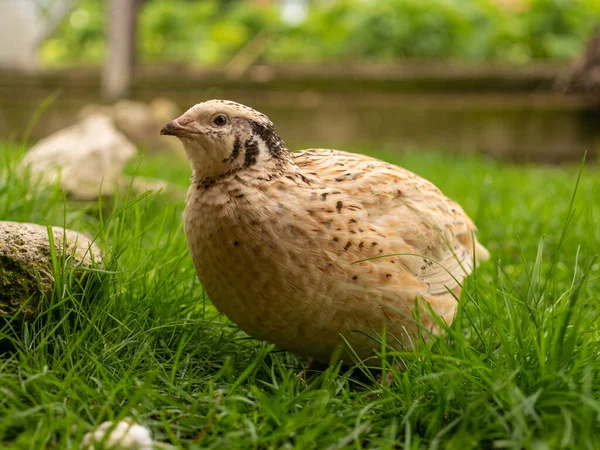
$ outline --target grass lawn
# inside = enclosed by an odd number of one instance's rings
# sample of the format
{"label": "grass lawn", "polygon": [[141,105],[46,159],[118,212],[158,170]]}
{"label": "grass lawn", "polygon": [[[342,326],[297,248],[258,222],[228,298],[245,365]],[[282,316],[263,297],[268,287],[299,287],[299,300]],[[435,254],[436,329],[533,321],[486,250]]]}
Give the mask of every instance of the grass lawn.
{"label": "grass lawn", "polygon": [[[56,266],[57,281],[51,307],[33,323],[18,327],[14,322],[0,327],[0,444],[10,448],[78,448],[83,434],[102,422],[131,416],[152,430],[154,439],[184,448],[251,449],[534,448],[600,449],[600,262],[600,171],[596,163],[586,166],[573,202],[579,167],[511,166],[473,156],[453,157],[427,152],[399,156],[369,152],[419,173],[460,203],[480,227],[480,238],[493,255],[466,284],[456,320],[445,336],[417,347],[414,352],[393,355],[406,368],[402,371],[386,365],[394,380],[390,388],[373,382],[374,373],[358,368],[333,367],[305,382],[297,376],[304,361],[247,337],[211,306],[196,278],[182,228],[183,198],[162,193],[127,199],[126,192],[111,202],[85,204],[66,201],[60,190],[40,187],[13,174],[19,151],[5,144],[0,151],[0,219],[66,226],[95,236],[105,255],[104,270],[91,274],[102,282],[80,296],[70,275]],[[168,156],[132,162],[128,172],[164,178],[185,189],[190,174],[186,163]]]}

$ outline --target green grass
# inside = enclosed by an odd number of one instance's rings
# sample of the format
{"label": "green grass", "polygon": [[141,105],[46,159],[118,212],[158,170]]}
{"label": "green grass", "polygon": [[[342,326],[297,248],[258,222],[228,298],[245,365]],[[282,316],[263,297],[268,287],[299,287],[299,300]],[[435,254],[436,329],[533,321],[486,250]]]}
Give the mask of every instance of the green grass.
{"label": "green grass", "polygon": [[[67,201],[59,189],[40,188],[26,176],[14,175],[19,149],[5,145],[0,153],[0,219],[62,225],[93,235],[105,254],[104,268],[90,275],[102,283],[91,284],[82,296],[76,288],[77,280],[56,264],[56,287],[50,306],[35,322],[19,327],[13,322],[0,328],[0,444],[10,448],[77,448],[83,434],[104,421],[131,416],[151,429],[156,440],[187,448],[277,449],[508,448],[600,448],[600,265],[595,258],[600,254],[600,169],[592,163],[585,168],[573,202],[579,167],[509,166],[474,156],[452,157],[426,152],[402,156],[378,155],[429,178],[447,194],[460,202],[480,227],[480,238],[493,255],[466,284],[456,321],[444,336],[427,344],[419,344],[413,353],[397,353],[385,368],[393,373],[390,387],[373,382],[374,372],[333,367],[305,382],[297,376],[304,362],[247,337],[212,308],[195,276],[182,228],[183,199],[164,194],[148,194],[134,199],[123,192],[115,201],[89,205]],[[127,170],[147,176],[161,176],[184,188],[190,175],[186,165],[166,156],[132,163]]]}

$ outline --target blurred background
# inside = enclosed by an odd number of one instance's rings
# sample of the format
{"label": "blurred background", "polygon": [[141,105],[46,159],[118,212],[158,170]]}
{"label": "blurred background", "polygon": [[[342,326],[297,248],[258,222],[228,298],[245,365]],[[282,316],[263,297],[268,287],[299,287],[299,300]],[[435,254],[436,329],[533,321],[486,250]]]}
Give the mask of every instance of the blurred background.
{"label": "blurred background", "polygon": [[269,115],[290,148],[317,146],[356,150],[372,148],[394,151],[431,149],[456,152],[479,152],[510,160],[563,161],[580,159],[586,150],[593,158],[600,143],[600,0],[70,0],[0,0],[0,139],[37,141],[92,114],[105,113],[137,145],[150,151],[169,145],[158,136],[160,126],[194,104],[212,98],[225,98],[247,104]]}

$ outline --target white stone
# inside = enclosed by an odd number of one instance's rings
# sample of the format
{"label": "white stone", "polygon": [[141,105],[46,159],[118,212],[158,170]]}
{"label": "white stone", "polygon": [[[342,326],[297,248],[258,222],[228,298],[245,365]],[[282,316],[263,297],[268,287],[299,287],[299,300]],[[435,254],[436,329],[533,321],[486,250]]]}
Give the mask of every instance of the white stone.
{"label": "white stone", "polygon": [[167,98],[162,97],[158,97],[153,100],[149,105],[153,115],[155,119],[161,127],[168,122],[180,116],[182,112],[179,108],[176,103],[171,100]]}
{"label": "white stone", "polygon": [[113,115],[115,123],[132,141],[152,146],[159,136],[160,125],[156,121],[150,108],[146,103],[127,99],[123,99],[115,103],[113,107]]}
{"label": "white stone", "polygon": [[84,449],[92,450],[98,448],[110,449],[145,450],[151,450],[153,447],[153,441],[149,430],[141,425],[134,422],[129,417],[118,422],[116,425],[110,421],[103,422],[96,430],[85,434],[82,443]]}
{"label": "white stone", "polygon": [[77,199],[90,200],[97,198],[100,193],[104,196],[113,194],[121,178],[124,166],[136,153],[136,148],[114,125],[112,119],[103,114],[92,114],[73,126],[64,129],[38,142],[24,157],[23,164],[29,167],[33,174],[49,182],[54,182],[59,178],[61,187]]}
{"label": "white stone", "polygon": [[148,154],[166,151],[173,153],[183,161],[186,160],[182,144],[178,141],[160,135],[160,129],[169,121],[179,116],[180,112],[174,102],[163,98],[157,98],[150,105],[143,102],[124,99],[117,102],[113,106],[91,104],[84,106],[79,113],[79,118],[84,119],[92,115],[101,114],[111,118],[115,127],[144,152]]}
{"label": "white stone", "polygon": [[[176,140],[160,135],[160,130],[163,125],[179,116],[179,111],[173,103],[165,99],[158,99],[149,105],[143,102],[135,101],[125,99],[117,102],[113,105],[112,109],[115,125],[130,139],[139,145],[141,149],[148,153],[153,153],[163,151],[175,151],[182,160],[186,160],[182,145]],[[169,118],[163,119],[169,113],[171,113]]]}

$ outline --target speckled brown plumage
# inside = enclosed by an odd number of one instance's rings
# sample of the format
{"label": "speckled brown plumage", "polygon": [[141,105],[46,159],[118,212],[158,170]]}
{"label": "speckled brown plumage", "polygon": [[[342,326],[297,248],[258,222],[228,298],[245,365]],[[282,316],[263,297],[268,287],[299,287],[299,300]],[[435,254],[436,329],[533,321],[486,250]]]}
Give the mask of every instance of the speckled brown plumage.
{"label": "speckled brown plumage", "polygon": [[[452,323],[462,280],[473,270],[473,261],[487,259],[488,253],[474,236],[475,226],[459,205],[446,197],[431,183],[404,169],[366,156],[334,150],[312,149],[292,154],[287,151],[268,118],[248,107],[227,101],[209,101],[194,106],[180,118],[166,125],[162,133],[179,136],[194,169],[185,212],[185,230],[198,276],[215,306],[250,335],[322,362],[327,362],[338,346],[349,343],[360,358],[371,357],[379,346],[373,338],[384,330],[409,348],[416,334],[415,307],[425,328],[437,332],[439,327],[428,311],[427,303],[447,323]],[[227,125],[219,126],[213,122],[215,115],[226,115]]]}

